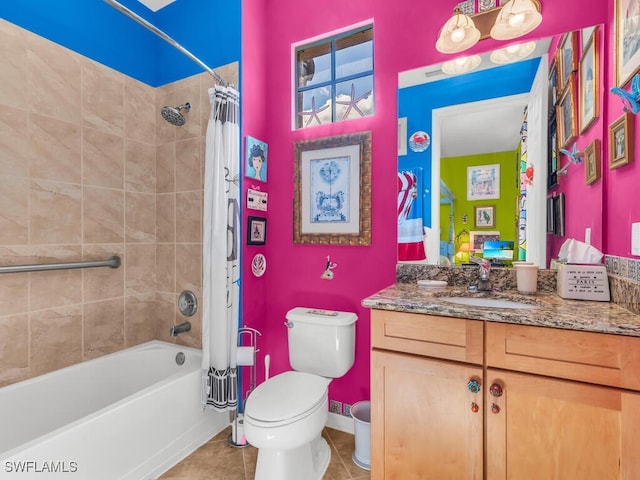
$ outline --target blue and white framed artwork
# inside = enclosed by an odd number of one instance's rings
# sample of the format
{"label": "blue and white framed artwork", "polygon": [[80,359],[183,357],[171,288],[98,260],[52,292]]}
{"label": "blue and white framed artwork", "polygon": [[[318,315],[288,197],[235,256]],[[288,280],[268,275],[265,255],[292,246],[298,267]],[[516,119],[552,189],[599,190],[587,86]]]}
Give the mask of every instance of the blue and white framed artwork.
{"label": "blue and white framed artwork", "polygon": [[266,143],[252,137],[246,135],[246,150],[245,155],[246,159],[245,172],[245,177],[264,182],[267,182],[267,171],[268,147]]}
{"label": "blue and white framed artwork", "polygon": [[344,244],[351,245],[370,245],[370,165],[371,147],[370,132],[351,134],[296,142],[295,149],[296,162],[295,167],[294,224],[294,243]]}
{"label": "blue and white framed artwork", "polygon": [[309,219],[310,224],[331,222],[340,223],[349,223],[351,211],[350,204],[350,184],[351,162],[357,162],[357,159],[353,159],[348,155],[335,157],[319,158],[310,160],[310,186],[309,193],[311,197],[309,202],[310,206]]}

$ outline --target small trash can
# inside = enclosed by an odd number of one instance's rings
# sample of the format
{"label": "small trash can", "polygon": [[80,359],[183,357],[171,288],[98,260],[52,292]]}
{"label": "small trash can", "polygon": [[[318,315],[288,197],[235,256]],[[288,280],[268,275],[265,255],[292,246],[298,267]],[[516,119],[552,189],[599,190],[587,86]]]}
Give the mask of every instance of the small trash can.
{"label": "small trash can", "polygon": [[366,470],[370,470],[371,461],[370,460],[370,429],[371,407],[370,401],[360,401],[353,405],[350,411],[355,423],[355,450],[352,456],[354,463],[361,468]]}

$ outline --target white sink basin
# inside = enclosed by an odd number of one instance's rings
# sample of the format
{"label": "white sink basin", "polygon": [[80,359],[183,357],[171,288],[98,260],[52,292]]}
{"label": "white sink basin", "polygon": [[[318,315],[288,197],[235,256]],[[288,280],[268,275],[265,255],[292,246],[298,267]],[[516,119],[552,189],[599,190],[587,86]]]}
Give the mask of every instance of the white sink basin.
{"label": "white sink basin", "polygon": [[449,302],[464,305],[473,306],[495,308],[524,309],[535,309],[539,306],[510,300],[493,298],[477,297],[454,297],[456,296],[448,297],[444,296],[439,299]]}

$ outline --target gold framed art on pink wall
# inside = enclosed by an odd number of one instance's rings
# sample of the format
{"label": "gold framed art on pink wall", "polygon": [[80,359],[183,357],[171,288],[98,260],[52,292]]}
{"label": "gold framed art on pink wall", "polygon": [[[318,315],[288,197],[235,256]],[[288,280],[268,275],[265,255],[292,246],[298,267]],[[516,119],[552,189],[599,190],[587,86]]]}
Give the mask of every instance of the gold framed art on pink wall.
{"label": "gold framed art on pink wall", "polygon": [[640,69],[640,0],[615,0],[614,17],[615,45],[614,51],[615,79],[616,86],[622,87],[626,85],[631,79]]}

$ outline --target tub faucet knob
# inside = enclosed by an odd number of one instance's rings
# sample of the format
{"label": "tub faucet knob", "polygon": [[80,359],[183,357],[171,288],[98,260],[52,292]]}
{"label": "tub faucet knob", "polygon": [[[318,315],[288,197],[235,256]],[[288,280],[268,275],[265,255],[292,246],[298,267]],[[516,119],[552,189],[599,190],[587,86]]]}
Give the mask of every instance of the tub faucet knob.
{"label": "tub faucet knob", "polygon": [[192,316],[196,313],[198,306],[198,302],[195,293],[189,290],[184,290],[180,295],[178,301],[178,307],[180,311],[183,315],[188,317]]}

